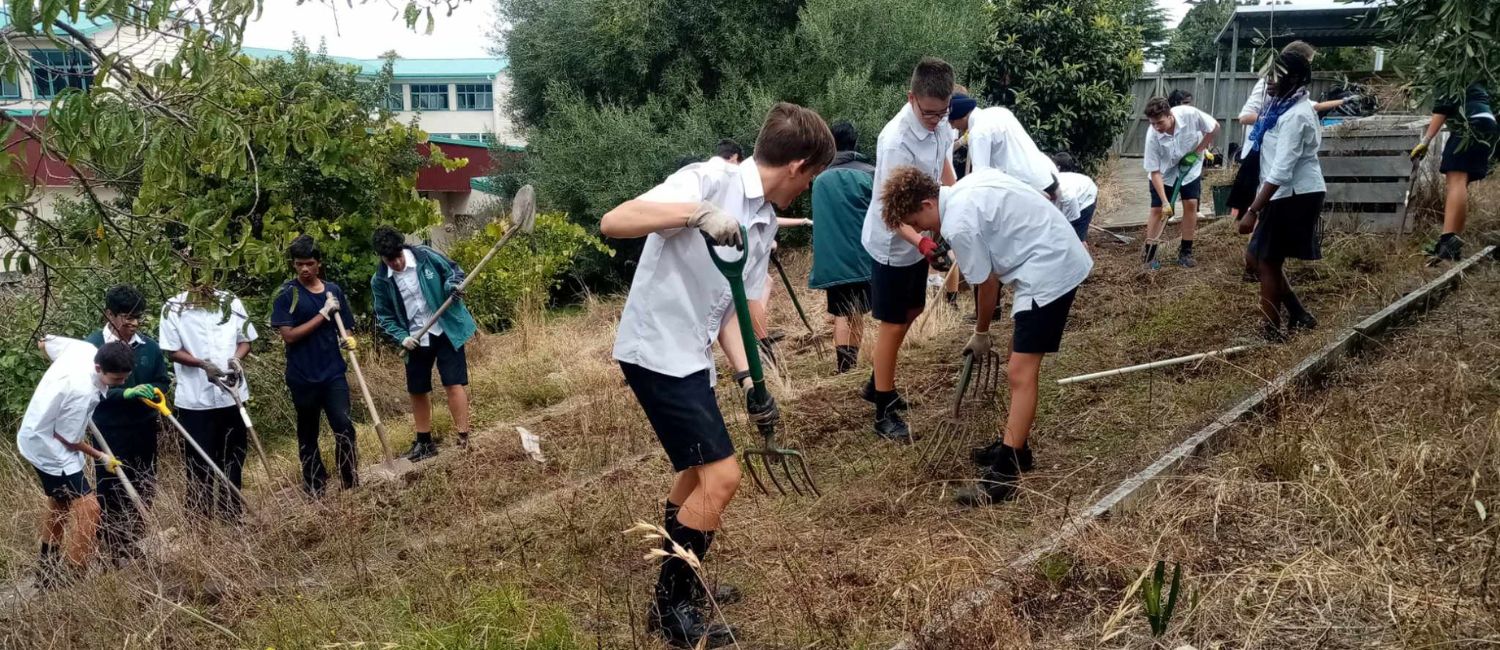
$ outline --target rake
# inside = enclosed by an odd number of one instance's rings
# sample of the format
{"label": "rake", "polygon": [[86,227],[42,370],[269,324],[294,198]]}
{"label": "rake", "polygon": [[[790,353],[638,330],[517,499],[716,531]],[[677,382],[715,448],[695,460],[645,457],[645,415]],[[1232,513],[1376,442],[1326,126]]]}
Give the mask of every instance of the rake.
{"label": "rake", "polygon": [[[749,448],[741,454],[742,461],[748,469],[752,479],[762,493],[771,494],[757,470],[755,460],[759,458],[767,478],[781,495],[787,494],[787,490],[777,476],[779,470],[795,494],[802,495],[809,493],[820,496],[802,453],[795,449],[779,447],[776,440],[776,421],[755,422],[762,437],[762,446]],[[729,283],[745,349],[754,391],[759,396],[766,396],[768,392],[744,287],[743,272],[748,254],[741,255],[736,261],[726,261],[718,255],[712,240],[705,236],[709,254],[714,264]],[[748,237],[745,227],[740,225],[741,241],[746,241]]]}

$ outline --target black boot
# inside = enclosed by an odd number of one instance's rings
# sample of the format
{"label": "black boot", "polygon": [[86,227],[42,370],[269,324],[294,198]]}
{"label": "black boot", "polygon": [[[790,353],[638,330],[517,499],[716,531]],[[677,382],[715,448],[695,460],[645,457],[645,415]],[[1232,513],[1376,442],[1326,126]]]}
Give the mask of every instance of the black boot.
{"label": "black boot", "polygon": [[66,578],[63,565],[63,561],[59,547],[43,542],[40,551],[38,564],[35,571],[34,579],[36,587],[40,590],[48,590],[60,586]]}
{"label": "black boot", "polygon": [[[982,467],[993,466],[999,462],[1002,451],[1009,450],[1001,439],[985,447],[971,449],[971,461],[976,465]],[[1022,472],[1030,472],[1034,466],[1034,457],[1028,441],[1018,450],[1014,451],[1016,467]]]}
{"label": "black boot", "polygon": [[842,374],[852,369],[856,366],[858,360],[859,350],[859,346],[840,345],[836,347],[836,370],[838,374]]}
{"label": "black boot", "polygon": [[[868,380],[866,385],[861,389],[860,396],[864,400],[873,404],[879,405],[878,396],[879,394],[874,385],[873,374]],[[892,403],[891,401],[891,407],[896,410],[901,411],[909,410],[908,403],[895,391],[891,391],[897,395]]]}
{"label": "black boot", "polygon": [[[650,631],[659,632],[669,645],[682,648],[697,647],[700,643],[709,648],[719,647],[733,642],[733,631],[727,626],[714,622],[693,602],[700,583],[697,573],[684,561],[674,556],[665,558],[655,590],[653,603],[648,611],[647,624]],[[701,561],[706,555],[712,539],[712,533],[695,530],[684,525],[677,518],[680,508],[667,500],[665,521],[669,539],[663,541],[663,548],[671,552],[673,542],[697,556]]]}
{"label": "black boot", "polygon": [[647,622],[648,631],[660,634],[669,646],[677,648],[716,648],[734,643],[734,631],[728,626],[710,619],[699,609],[687,601],[673,604],[655,603],[648,609]]}
{"label": "black boot", "polygon": [[1160,264],[1157,259],[1158,244],[1147,244],[1143,247],[1141,260],[1144,266],[1151,270],[1159,269]]}
{"label": "black boot", "polygon": [[897,391],[882,392],[874,390],[873,382],[866,386],[866,393],[871,395],[867,398],[875,404],[875,419],[873,429],[875,434],[882,439],[905,444],[910,443],[912,439],[909,427],[899,413],[908,407]]}
{"label": "black boot", "polygon": [[1450,261],[1454,262],[1459,261],[1462,257],[1462,250],[1463,242],[1456,233],[1446,233],[1441,235],[1436,245],[1434,246],[1433,255],[1436,261]]}
{"label": "black boot", "polygon": [[977,507],[1014,499],[1020,472],[1017,462],[1018,450],[1005,446],[1000,452],[998,462],[983,471],[976,485],[960,489],[956,494],[956,502],[967,507]]}
{"label": "black boot", "polygon": [[1178,264],[1185,268],[1192,268],[1197,265],[1193,256],[1193,240],[1181,240],[1178,257]]}
{"label": "black boot", "polygon": [[[718,583],[713,590],[713,602],[720,606],[725,606],[737,603],[743,600],[743,594],[738,587],[725,583]],[[678,530],[682,525],[677,517],[681,507],[666,499],[664,510],[664,527],[672,539],[680,538],[683,534]],[[690,599],[696,607],[707,609],[710,604],[701,582],[696,579],[690,583],[691,594]],[[705,533],[708,542],[699,555],[699,561],[703,561],[715,535],[714,531]],[[663,549],[671,553],[671,540],[663,540]]]}
{"label": "black boot", "polygon": [[1268,322],[1263,322],[1261,330],[1261,336],[1266,342],[1275,344],[1284,343],[1288,340],[1286,333],[1278,326]]}
{"label": "black boot", "polygon": [[431,441],[430,438],[425,442],[420,439],[421,434],[419,434],[419,439],[414,441],[411,447],[405,455],[407,459],[413,462],[421,461],[436,456],[438,452],[435,442]]}
{"label": "black boot", "polygon": [[[470,433],[466,431],[456,433],[457,440],[456,444],[459,449],[468,449],[470,442]],[[434,447],[433,452],[435,455],[436,451]]]}

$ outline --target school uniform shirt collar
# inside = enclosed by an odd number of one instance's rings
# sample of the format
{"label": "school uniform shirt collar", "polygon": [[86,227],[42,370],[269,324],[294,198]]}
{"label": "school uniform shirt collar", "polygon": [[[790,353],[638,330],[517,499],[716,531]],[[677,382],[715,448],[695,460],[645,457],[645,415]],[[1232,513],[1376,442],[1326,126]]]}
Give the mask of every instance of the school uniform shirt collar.
{"label": "school uniform shirt collar", "polygon": [[[405,264],[403,271],[408,270],[415,269],[416,265],[415,257],[410,248],[404,247],[402,251]],[[395,276],[396,272],[388,263],[385,266],[388,278]]]}
{"label": "school uniform shirt collar", "polygon": [[903,107],[903,118],[907,127],[918,140],[924,141],[936,134],[936,130],[929,130],[920,121],[909,100]]}
{"label": "school uniform shirt collar", "polygon": [[747,227],[767,223],[774,223],[774,211],[765,209],[768,203],[765,197],[764,188],[757,162],[753,156],[740,163],[738,175],[742,186],[744,199],[752,210],[748,217]]}
{"label": "school uniform shirt collar", "polygon": [[[105,344],[119,340],[112,327],[107,321],[102,329],[102,339]],[[127,342],[130,347],[134,348],[144,344],[144,340],[140,336],[139,331],[131,336],[133,337]]]}

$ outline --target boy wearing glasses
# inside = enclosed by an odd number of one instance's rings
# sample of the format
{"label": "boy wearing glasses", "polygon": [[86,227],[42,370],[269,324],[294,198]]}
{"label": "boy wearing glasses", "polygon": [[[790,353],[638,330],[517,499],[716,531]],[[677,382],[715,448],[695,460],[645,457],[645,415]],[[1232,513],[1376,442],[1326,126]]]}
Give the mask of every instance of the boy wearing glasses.
{"label": "boy wearing glasses", "polygon": [[[910,430],[900,414],[907,406],[895,388],[895,371],[899,349],[910,326],[924,309],[929,265],[945,271],[950,263],[934,240],[903,224],[899,229],[887,229],[882,220],[883,201],[878,190],[868,205],[862,231],[862,242],[873,261],[870,279],[872,313],[879,323],[874,355],[874,373],[860,395],[875,405],[874,433],[881,438],[902,443],[911,442]],[[912,73],[907,102],[878,135],[873,187],[881,188],[892,170],[904,166],[914,166],[944,186],[955,183],[952,155],[955,133],[948,123],[949,104],[954,92],[954,73],[951,66],[938,58],[923,58]]]}

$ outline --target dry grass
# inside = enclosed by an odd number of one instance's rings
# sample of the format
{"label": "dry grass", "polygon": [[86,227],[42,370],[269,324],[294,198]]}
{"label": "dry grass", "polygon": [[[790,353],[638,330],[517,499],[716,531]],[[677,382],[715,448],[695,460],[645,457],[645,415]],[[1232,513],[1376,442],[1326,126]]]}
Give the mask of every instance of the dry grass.
{"label": "dry grass", "polygon": [[[444,453],[408,485],[376,484],[314,504],[284,497],[239,530],[184,521],[171,496],[182,493],[175,458],[169,451],[161,519],[174,530],[162,556],[11,607],[0,615],[4,647],[381,647],[653,647],[640,621],[653,572],[640,541],[619,534],[637,520],[655,521],[670,478],[657,444],[609,356],[620,301],[593,301],[577,314],[532,319],[504,335],[484,337],[472,369],[479,435],[473,453]],[[1232,359],[1058,388],[1051,379],[1240,343],[1255,330],[1253,289],[1238,282],[1240,238],[1215,225],[1199,238],[1200,269],[1137,274],[1135,248],[1098,241],[1098,272],[1083,288],[1061,353],[1047,360],[1036,444],[1039,469],[1024,481],[1025,497],[1005,507],[966,512],[948,504],[953,482],[973,477],[961,447],[933,463],[922,443],[902,448],[879,442],[868,432],[870,407],[855,397],[869,370],[832,376],[833,354],[789,341],[784,352],[789,380],[774,387],[783,406],[786,441],[806,452],[826,496],[819,499],[765,498],[745,490],[705,565],[710,576],[744,586],[748,601],[725,610],[746,648],[880,647],[923,625],[1087,502],[1322,341],[1322,334]],[[1142,643],[1126,589],[1149,560],[1204,525],[1218,491],[1185,494],[1178,516],[1092,537],[1049,565],[1055,587],[1044,593],[1031,575],[1015,577],[1034,597],[992,607],[947,647],[1094,645],[1122,602],[1114,645]],[[1325,262],[1295,268],[1293,281],[1328,329],[1348,325],[1438,272],[1421,268],[1415,242],[1365,236],[1328,238]],[[961,316],[938,310],[904,353],[899,384],[914,407],[910,417],[917,432],[931,431],[948,402],[966,326]],[[0,555],[11,578],[24,574],[34,550],[31,527],[39,508],[29,474],[0,475],[0,501],[12,514]],[[1239,607],[1232,599],[1183,609],[1193,639],[1236,638],[1274,596]],[[1311,473],[1306,442],[1299,453],[1272,454],[1274,471],[1288,473],[1235,502],[1241,517],[1262,527],[1289,509],[1265,490]],[[966,444],[980,443],[998,429],[1002,406],[975,404]],[[518,447],[516,423],[542,436],[548,464],[533,463]],[[773,297],[773,325],[793,334],[802,328],[788,301]],[[722,401],[742,446],[750,441],[732,389]],[[1225,575],[1256,575],[1227,552],[1218,571]],[[1310,515],[1321,491],[1288,491]],[[398,447],[411,435],[404,416],[389,418]],[[811,316],[821,315],[822,296],[798,291]],[[372,374],[396,372],[393,360],[371,355]],[[806,273],[806,256],[788,254],[793,278]],[[1473,231],[1492,229],[1495,216],[1476,215]],[[1435,392],[1451,384],[1446,376],[1419,385]],[[1206,565],[1189,564],[1195,592]],[[1361,451],[1362,438],[1341,440],[1347,453]],[[267,500],[263,486],[250,485],[252,500]],[[1486,375],[1471,364],[1466,386]],[[1376,485],[1351,479],[1348,493]],[[399,375],[379,374],[385,392]],[[1192,563],[1209,556],[1172,554]],[[372,436],[362,429],[368,459]]]}

